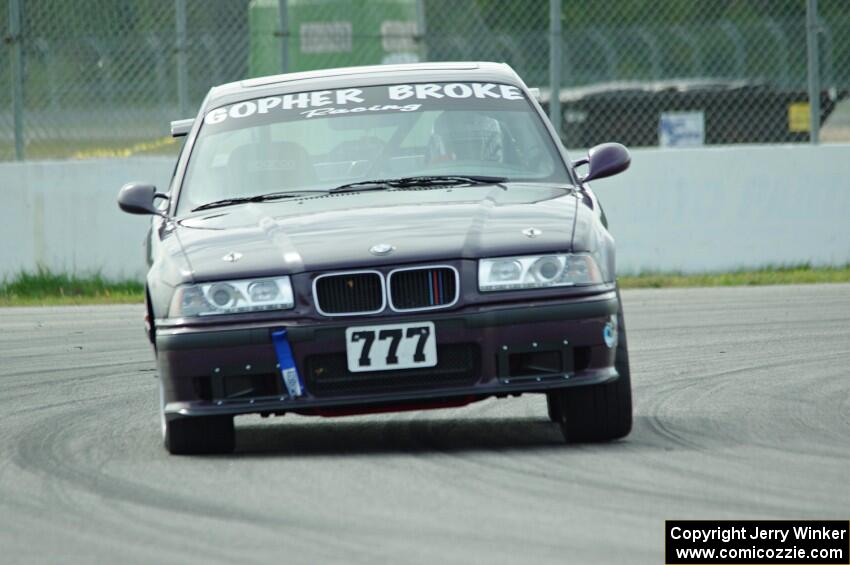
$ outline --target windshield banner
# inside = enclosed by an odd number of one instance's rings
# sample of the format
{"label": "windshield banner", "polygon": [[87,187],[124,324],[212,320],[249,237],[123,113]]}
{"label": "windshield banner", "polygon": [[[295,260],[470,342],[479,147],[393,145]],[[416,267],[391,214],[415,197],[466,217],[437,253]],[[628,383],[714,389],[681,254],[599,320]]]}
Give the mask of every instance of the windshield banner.
{"label": "windshield banner", "polygon": [[517,103],[527,104],[527,99],[519,88],[509,85],[490,83],[456,83],[434,83],[400,84],[359,88],[347,88],[286,94],[244,101],[214,109],[205,115],[204,122],[206,126],[214,126],[214,130],[239,128],[273,122],[347,115],[360,113],[375,114],[380,113],[413,112],[428,110],[515,110]]}

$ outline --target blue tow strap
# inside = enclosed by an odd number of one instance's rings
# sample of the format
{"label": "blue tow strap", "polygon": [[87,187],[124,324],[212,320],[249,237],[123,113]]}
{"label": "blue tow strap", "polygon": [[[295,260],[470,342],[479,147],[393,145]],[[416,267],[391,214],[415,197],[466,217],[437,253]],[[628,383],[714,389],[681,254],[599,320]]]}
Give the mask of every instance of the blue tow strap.
{"label": "blue tow strap", "polygon": [[288,341],[286,328],[272,331],[271,335],[273,344],[275,349],[282,377],[289,396],[295,398],[304,395],[304,387],[300,376],[297,370],[291,347]]}

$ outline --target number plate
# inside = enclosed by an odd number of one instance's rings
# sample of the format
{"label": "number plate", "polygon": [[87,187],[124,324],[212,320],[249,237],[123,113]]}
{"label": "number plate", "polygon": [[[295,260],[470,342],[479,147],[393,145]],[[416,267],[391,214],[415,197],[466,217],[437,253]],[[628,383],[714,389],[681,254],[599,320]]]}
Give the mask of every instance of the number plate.
{"label": "number plate", "polygon": [[432,322],[353,327],[346,328],[346,344],[348,368],[350,372],[362,372],[406,369],[437,366],[437,358],[435,328]]}

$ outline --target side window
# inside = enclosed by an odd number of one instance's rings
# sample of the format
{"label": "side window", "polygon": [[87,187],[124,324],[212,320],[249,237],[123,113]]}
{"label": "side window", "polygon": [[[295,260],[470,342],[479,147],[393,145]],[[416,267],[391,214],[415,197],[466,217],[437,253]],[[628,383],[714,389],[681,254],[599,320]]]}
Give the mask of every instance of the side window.
{"label": "side window", "polygon": [[[185,149],[187,136],[183,136],[179,141],[180,145],[177,156],[175,160],[174,165],[168,187],[167,192],[170,197],[174,192],[176,177],[177,170],[182,156]],[[161,210],[164,209],[168,206],[162,206]],[[162,201],[166,204],[169,203],[166,201]]]}

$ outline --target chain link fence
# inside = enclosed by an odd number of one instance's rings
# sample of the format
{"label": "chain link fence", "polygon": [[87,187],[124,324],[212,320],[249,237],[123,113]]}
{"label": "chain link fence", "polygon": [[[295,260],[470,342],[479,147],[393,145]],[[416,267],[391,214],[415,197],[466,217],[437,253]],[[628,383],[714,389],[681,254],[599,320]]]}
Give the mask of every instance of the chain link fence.
{"label": "chain link fence", "polygon": [[[60,3],[53,0],[10,0],[0,15],[10,21],[6,44],[10,55],[2,59],[0,97],[0,160],[14,157],[16,149],[29,158],[120,156],[134,152],[174,150],[168,135],[168,121],[182,115],[191,115],[211,85],[245,77],[248,72],[248,3],[229,0],[84,0]],[[15,87],[23,94],[16,113]],[[17,7],[18,23],[13,21]]]}
{"label": "chain link fence", "polygon": [[[820,122],[833,126],[834,112],[850,89],[850,1],[821,1],[817,27],[807,25],[807,1],[780,0],[736,2],[708,0],[698,2],[672,0],[654,3],[614,3],[590,2],[578,9],[565,11],[561,73],[564,142],[569,146],[587,147],[609,138],[632,146],[799,142],[810,141],[810,99],[808,40],[817,37],[820,83],[813,91],[819,92]],[[842,139],[850,140],[846,130]]]}
{"label": "chain link fence", "polygon": [[178,147],[168,136],[168,121],[193,115],[210,86],[254,76],[329,67],[416,61],[485,60],[509,62],[530,86],[541,87],[543,101],[569,148],[587,147],[603,141],[619,141],[631,146],[670,146],[739,143],[807,142],[812,138],[812,112],[822,141],[850,141],[850,0],[669,0],[662,2],[631,0],[237,0],[1,0],[0,19],[6,29],[0,67],[0,159],[79,158],[172,152]]}

